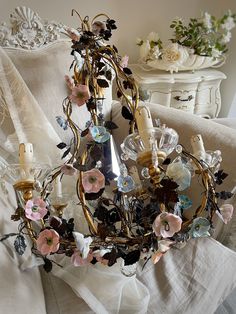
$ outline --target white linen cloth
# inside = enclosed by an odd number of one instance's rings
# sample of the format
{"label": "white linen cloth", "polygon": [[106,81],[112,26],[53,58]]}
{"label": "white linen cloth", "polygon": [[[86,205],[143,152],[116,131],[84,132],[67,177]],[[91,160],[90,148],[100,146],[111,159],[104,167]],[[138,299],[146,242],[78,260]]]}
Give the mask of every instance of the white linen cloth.
{"label": "white linen cloth", "polygon": [[[53,273],[71,286],[74,292],[84,300],[95,313],[163,313],[167,314],[176,313],[200,313],[207,308],[209,314],[214,312],[218,305],[236,285],[236,275],[232,268],[236,263],[236,254],[212,239],[201,239],[197,241],[192,241],[181,251],[169,251],[156,267],[150,264],[136,277],[126,278],[120,273],[118,264],[108,269],[99,264],[88,268],[74,268],[66,257],[59,261],[66,266],[62,269],[54,267]],[[7,139],[7,145],[1,140],[1,156],[9,161],[16,159],[18,143],[24,141],[33,142],[35,149],[36,162],[58,163],[60,156],[56,146],[61,140],[44,109],[45,104],[38,103],[27,87],[24,81],[12,62],[2,49],[0,49],[0,60],[1,104],[8,108],[10,118],[6,118],[2,125],[1,137]],[[117,142],[120,135],[128,135],[123,130],[124,120],[120,121],[120,111],[117,111],[117,123],[120,127]],[[168,117],[172,116],[173,127],[178,129],[179,124],[175,122],[176,113],[169,111]],[[14,312],[14,305],[5,302],[4,306],[5,312]],[[235,148],[235,142],[229,137],[228,144],[224,143],[225,147],[232,145],[232,149]],[[77,303],[74,297],[74,303],[69,305],[77,308],[78,313],[81,300]],[[20,271],[16,274],[19,282],[23,278]],[[190,130],[188,123],[184,127],[184,133],[189,134],[186,130]],[[15,303],[20,302],[20,295],[15,295]],[[9,221],[9,217],[3,217],[3,221]],[[4,203],[3,207],[8,208],[10,204]],[[34,304],[45,302],[41,299]],[[25,313],[21,308],[17,313]],[[222,260],[222,265],[218,260],[218,256]],[[88,307],[85,311],[92,312]],[[41,78],[47,81],[47,76]],[[186,122],[191,117],[186,116]],[[223,128],[221,133],[226,134],[224,130]],[[183,113],[178,113],[180,118]],[[40,288],[40,283],[35,285]],[[57,78],[63,80],[63,76]],[[35,68],[37,58],[35,57]],[[14,264],[18,265],[18,261]]]}

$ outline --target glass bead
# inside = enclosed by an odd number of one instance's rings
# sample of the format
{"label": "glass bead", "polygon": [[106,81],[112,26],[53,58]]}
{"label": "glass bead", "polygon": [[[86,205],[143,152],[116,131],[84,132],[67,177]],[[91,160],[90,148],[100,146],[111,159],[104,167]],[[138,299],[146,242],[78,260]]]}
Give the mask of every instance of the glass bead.
{"label": "glass bead", "polygon": [[137,263],[133,263],[135,264],[125,266],[124,261],[123,259],[122,259],[120,267],[120,270],[123,275],[127,277],[131,277],[135,275],[137,270]]}
{"label": "glass bead", "polygon": [[145,179],[149,179],[150,177],[149,173],[149,169],[148,168],[144,168],[141,170],[141,174]]}
{"label": "glass bead", "polygon": [[37,180],[35,181],[34,182],[33,188],[38,192],[40,192],[42,188],[42,187],[41,183]]}
{"label": "glass bead", "polygon": [[123,153],[121,154],[121,158],[123,161],[127,161],[129,158],[127,154]]}
{"label": "glass bead", "polygon": [[175,149],[178,154],[181,154],[183,149],[181,145],[177,145]]}

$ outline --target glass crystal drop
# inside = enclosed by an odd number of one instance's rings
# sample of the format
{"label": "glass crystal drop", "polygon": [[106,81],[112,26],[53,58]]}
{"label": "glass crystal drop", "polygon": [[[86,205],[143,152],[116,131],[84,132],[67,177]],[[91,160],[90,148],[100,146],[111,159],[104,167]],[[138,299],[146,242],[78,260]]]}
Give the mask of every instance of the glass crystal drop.
{"label": "glass crystal drop", "polygon": [[127,154],[123,153],[121,154],[121,158],[123,161],[127,161],[129,158]]}
{"label": "glass crystal drop", "polygon": [[149,179],[150,177],[149,173],[149,169],[148,168],[144,168],[141,170],[141,174],[145,179]]}
{"label": "glass crystal drop", "polygon": [[177,145],[175,149],[178,154],[182,153],[182,149],[183,150],[181,145]]}
{"label": "glass crystal drop", "polygon": [[37,180],[35,182],[34,180],[34,185],[33,186],[36,191],[39,192],[41,191],[42,187],[41,183]]}
{"label": "glass crystal drop", "polygon": [[102,162],[101,161],[97,161],[96,165],[96,169],[97,167],[98,169],[102,167]]}

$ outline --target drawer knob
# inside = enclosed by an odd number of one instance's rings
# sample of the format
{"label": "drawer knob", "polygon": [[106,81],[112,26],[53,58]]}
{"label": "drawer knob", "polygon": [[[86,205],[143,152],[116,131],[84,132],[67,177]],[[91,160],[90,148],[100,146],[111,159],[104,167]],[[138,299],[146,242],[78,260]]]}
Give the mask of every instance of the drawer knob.
{"label": "drawer knob", "polygon": [[185,101],[189,101],[193,99],[194,98],[193,95],[189,95],[188,97],[184,99],[182,98],[180,97],[182,96],[175,96],[174,99],[178,101],[184,102]]}

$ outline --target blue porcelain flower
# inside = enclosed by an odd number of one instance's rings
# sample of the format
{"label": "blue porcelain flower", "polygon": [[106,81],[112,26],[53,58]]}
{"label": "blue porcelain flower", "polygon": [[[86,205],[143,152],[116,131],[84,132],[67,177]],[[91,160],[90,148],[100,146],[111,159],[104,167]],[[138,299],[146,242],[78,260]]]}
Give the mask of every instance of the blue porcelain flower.
{"label": "blue porcelain flower", "polygon": [[129,192],[135,188],[135,183],[132,177],[128,175],[127,176],[123,177],[125,176],[119,176],[117,180],[117,182],[118,190],[125,193]]}
{"label": "blue porcelain flower", "polygon": [[179,196],[178,194],[179,201],[180,202],[178,202],[181,209],[185,210],[191,207],[193,203],[191,199],[188,196],[180,194]]}
{"label": "blue porcelain flower", "polygon": [[101,126],[93,126],[90,130],[92,137],[93,138],[95,142],[99,143],[103,143],[107,141],[108,139],[109,141],[110,135],[110,134],[105,127]]}
{"label": "blue porcelain flower", "polygon": [[209,229],[210,231],[210,223],[207,218],[199,217],[195,219],[194,218],[192,225],[191,223],[191,228],[189,232],[190,236],[190,237],[195,238],[202,237],[206,237],[210,236]]}

